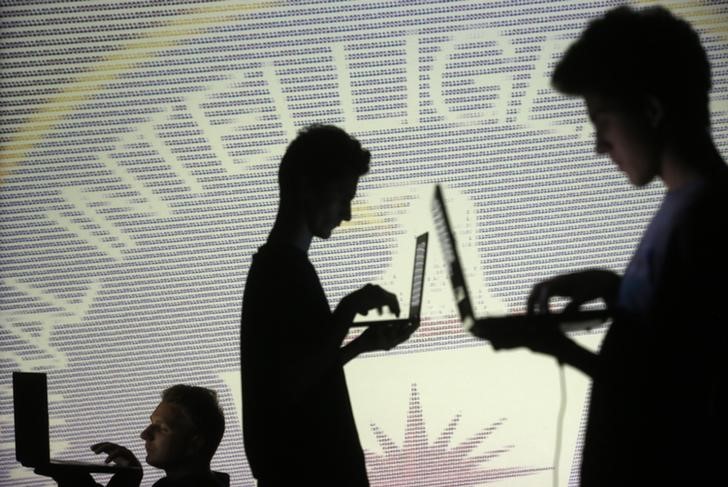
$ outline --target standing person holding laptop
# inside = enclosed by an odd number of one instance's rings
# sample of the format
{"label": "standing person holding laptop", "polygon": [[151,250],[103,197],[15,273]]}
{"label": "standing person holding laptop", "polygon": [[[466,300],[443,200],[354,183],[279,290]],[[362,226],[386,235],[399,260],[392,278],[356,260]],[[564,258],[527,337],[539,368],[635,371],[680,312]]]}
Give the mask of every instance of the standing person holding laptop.
{"label": "standing person holding laptop", "polygon": [[315,125],[303,129],[287,148],[279,168],[280,199],[277,217],[266,242],[253,257],[244,290],[241,324],[241,361],[244,439],[247,458],[259,487],[302,485],[319,486],[367,486],[368,481],[364,458],[352,412],[343,365],[363,352],[389,349],[408,338],[415,328],[406,322],[369,328],[345,346],[341,345],[356,315],[387,306],[399,316],[399,307],[396,296],[375,285],[367,285],[343,298],[332,312],[316,272],[308,258],[308,251],[313,238],[327,239],[340,223],[351,218],[351,205],[360,177],[368,171],[370,154],[359,142],[337,126]]}
{"label": "standing person holding laptop", "polygon": [[724,227],[728,212],[728,177],[725,163],[713,142],[710,131],[709,92],[711,85],[710,66],[695,30],[660,6],[637,11],[621,6],[593,21],[559,61],[551,80],[561,93],[583,97],[596,131],[596,152],[608,156],[637,189],[658,178],[665,184],[666,193],[623,277],[606,270],[589,270],[558,276],[535,285],[528,300],[529,313],[549,313],[549,299],[557,296],[571,299],[564,312],[574,311],[583,303],[601,297],[612,311],[614,320],[597,355],[583,348],[553,327],[537,328],[515,340],[491,339],[496,348],[526,346],[580,369],[593,379],[581,473],[581,486],[713,485],[713,478],[726,478],[721,468],[728,455],[725,441],[727,432],[726,359],[728,311],[723,303],[728,292],[728,241]]}

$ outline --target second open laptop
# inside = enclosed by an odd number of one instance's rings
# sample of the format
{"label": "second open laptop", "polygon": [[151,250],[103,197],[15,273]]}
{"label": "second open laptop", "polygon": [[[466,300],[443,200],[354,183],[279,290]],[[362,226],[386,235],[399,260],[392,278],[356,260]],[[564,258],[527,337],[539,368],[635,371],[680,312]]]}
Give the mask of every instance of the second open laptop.
{"label": "second open laptop", "polygon": [[477,337],[487,339],[491,336],[503,337],[504,333],[517,334],[533,327],[557,323],[564,331],[581,330],[586,330],[602,326],[609,317],[607,310],[584,310],[566,315],[552,314],[541,314],[537,315],[517,314],[476,318],[472,306],[460,260],[458,256],[456,241],[450,222],[441,188],[437,184],[432,204],[432,213],[436,230],[439,238],[461,321],[464,329]]}
{"label": "second open laptop", "polygon": [[45,373],[35,372],[13,372],[13,398],[16,458],[23,466],[55,472],[63,471],[84,472],[90,473],[95,472],[115,473],[120,471],[139,470],[140,467],[128,466],[91,462],[59,460],[51,459],[50,454],[49,419],[48,410],[47,377]]}
{"label": "second open laptop", "polygon": [[428,244],[428,233],[426,232],[416,237],[414,258],[410,296],[409,315],[403,318],[390,319],[386,320],[372,320],[358,321],[354,322],[352,326],[374,326],[408,324],[417,328],[420,324],[423,295],[425,270]]}

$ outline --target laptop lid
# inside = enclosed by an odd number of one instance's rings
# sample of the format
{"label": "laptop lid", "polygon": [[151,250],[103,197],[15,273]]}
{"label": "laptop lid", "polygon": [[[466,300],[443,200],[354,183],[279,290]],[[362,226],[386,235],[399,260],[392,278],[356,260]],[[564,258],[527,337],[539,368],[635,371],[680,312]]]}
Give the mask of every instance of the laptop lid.
{"label": "laptop lid", "polygon": [[609,317],[608,309],[598,309],[574,312],[569,314],[511,315],[481,318],[476,320],[472,306],[457,250],[456,241],[448,215],[441,187],[436,185],[432,206],[432,214],[435,226],[440,242],[463,328],[474,335],[483,338],[498,336],[503,337],[504,332],[515,334],[527,332],[529,328],[546,324],[558,324],[564,331],[589,330],[605,325]]}
{"label": "laptop lid", "polygon": [[140,470],[138,466],[124,466],[112,464],[76,461],[56,460],[50,458],[50,444],[47,381],[47,374],[38,372],[17,372],[13,373],[13,395],[16,459],[23,466],[50,471],[71,470],[83,472],[99,472],[112,473],[124,470]]}
{"label": "laptop lid", "polygon": [[398,318],[387,320],[367,320],[357,321],[352,324],[352,327],[358,326],[389,325],[406,323],[410,323],[416,327],[420,325],[422,303],[423,299],[424,281],[428,243],[428,233],[426,232],[416,237],[410,296],[409,314],[408,317]]}
{"label": "laptop lid", "polygon": [[475,318],[464,275],[458,254],[457,247],[440,186],[436,184],[434,197],[432,203],[432,214],[435,228],[439,238],[448,274],[462,324],[466,331],[470,331],[475,324]]}

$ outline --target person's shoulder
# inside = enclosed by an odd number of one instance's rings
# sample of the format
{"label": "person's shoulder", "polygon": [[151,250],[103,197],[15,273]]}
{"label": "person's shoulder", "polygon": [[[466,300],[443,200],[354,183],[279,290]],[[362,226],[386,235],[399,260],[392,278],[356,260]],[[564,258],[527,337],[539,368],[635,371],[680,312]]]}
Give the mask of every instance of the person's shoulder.
{"label": "person's shoulder", "polygon": [[253,255],[253,263],[259,263],[272,264],[286,262],[284,263],[297,262],[306,262],[307,258],[306,253],[292,245],[287,245],[266,243],[258,248],[257,252]]}
{"label": "person's shoulder", "polygon": [[258,309],[262,305],[266,306],[272,301],[278,301],[284,297],[289,300],[293,299],[294,291],[311,283],[315,272],[305,253],[292,245],[273,245],[267,243],[259,248],[253,257],[246,279],[243,307],[244,311],[247,303],[249,309]]}
{"label": "person's shoulder", "polygon": [[305,253],[291,245],[275,245],[267,243],[258,248],[257,252],[253,254],[249,271],[248,272],[248,279],[254,274],[258,279],[264,276],[272,277],[275,276],[300,273],[302,269],[310,265]]}

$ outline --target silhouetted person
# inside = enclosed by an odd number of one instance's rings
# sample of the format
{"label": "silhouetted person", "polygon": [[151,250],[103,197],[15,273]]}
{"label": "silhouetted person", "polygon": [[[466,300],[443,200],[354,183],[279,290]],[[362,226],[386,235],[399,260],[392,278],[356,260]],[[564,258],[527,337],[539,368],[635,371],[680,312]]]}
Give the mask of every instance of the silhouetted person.
{"label": "silhouetted person", "polygon": [[[210,471],[210,462],[222,438],[225,427],[224,415],[218,403],[215,391],[201,387],[178,384],[163,391],[161,401],[150,417],[150,424],[141,434],[147,453],[146,461],[149,465],[164,470],[166,476],[153,483],[154,487],[226,487],[229,483],[229,475]],[[112,462],[125,466],[142,466],[134,454],[125,447],[109,442],[101,442],[90,447],[94,452],[107,454],[106,463]],[[35,470],[40,474],[53,477],[60,487],[94,487],[99,486],[89,474],[71,474],[60,472]],[[134,471],[120,471],[112,476],[106,487],[139,487],[143,474],[141,469]]]}
{"label": "silhouetted person", "polygon": [[253,257],[246,282],[242,308],[241,353],[244,439],[248,461],[260,487],[297,485],[318,486],[364,486],[368,484],[364,457],[352,413],[343,367],[351,359],[364,352],[389,349],[407,338],[415,330],[408,326],[369,328],[345,346],[341,346],[356,314],[386,306],[399,315],[397,297],[377,286],[367,285],[343,298],[332,312],[316,272],[307,255],[313,236],[326,240],[340,223],[351,218],[351,204],[360,177],[368,171],[370,155],[355,138],[335,126],[313,125],[302,130],[287,148],[279,168],[280,201],[276,220],[266,242]]}
{"label": "silhouetted person", "polygon": [[567,51],[553,72],[552,83],[558,91],[583,98],[596,131],[596,153],[607,154],[637,189],[660,177],[667,191],[623,277],[599,268],[560,276],[535,285],[527,302],[530,313],[548,312],[548,300],[555,295],[571,299],[564,312],[575,310],[583,303],[601,297],[614,312],[614,320],[597,355],[577,345],[564,334],[546,328],[518,343],[493,342],[496,347],[526,346],[555,356],[562,362],[577,367],[593,378],[581,473],[582,486],[671,485],[712,485],[711,478],[726,480],[721,468],[726,458],[726,331],[728,312],[724,299],[728,296],[728,240],[723,227],[728,216],[728,188],[725,164],[711,139],[709,115],[710,65],[697,35],[689,25],[660,6],[637,11],[622,6],[591,22],[578,40]]}

